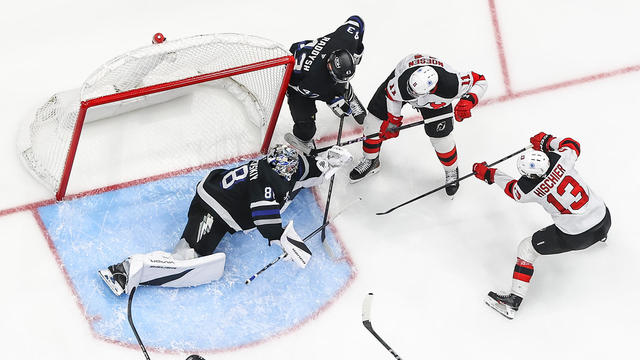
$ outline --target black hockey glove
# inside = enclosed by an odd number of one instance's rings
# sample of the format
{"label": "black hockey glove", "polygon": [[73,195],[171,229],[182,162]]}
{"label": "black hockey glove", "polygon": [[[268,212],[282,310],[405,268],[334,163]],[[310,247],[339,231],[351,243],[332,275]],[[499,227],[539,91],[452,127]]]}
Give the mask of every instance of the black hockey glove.
{"label": "black hockey glove", "polygon": [[340,117],[347,116],[351,114],[351,108],[349,104],[347,102],[344,97],[337,97],[328,103],[328,104],[331,109],[336,116]]}

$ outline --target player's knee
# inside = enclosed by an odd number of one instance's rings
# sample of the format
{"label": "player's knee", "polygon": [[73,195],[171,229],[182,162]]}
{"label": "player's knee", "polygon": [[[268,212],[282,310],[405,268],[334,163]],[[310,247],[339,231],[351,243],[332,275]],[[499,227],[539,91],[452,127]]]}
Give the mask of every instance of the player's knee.
{"label": "player's knee", "polygon": [[532,237],[527,237],[521,241],[518,247],[518,252],[517,256],[521,259],[530,263],[534,262],[540,254],[534,249],[532,241]]}
{"label": "player's knee", "polygon": [[316,132],[315,115],[305,118],[304,119],[300,118],[296,121],[295,121],[293,129],[293,134],[301,140],[308,141],[312,139]]}

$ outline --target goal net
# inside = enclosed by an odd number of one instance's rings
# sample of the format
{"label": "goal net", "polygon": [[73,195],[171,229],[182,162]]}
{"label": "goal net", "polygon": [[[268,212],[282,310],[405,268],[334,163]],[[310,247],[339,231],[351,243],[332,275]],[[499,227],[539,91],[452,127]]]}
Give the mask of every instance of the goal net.
{"label": "goal net", "polygon": [[239,156],[254,156],[267,150],[271,140],[293,65],[293,56],[279,44],[259,37],[236,34],[212,34],[167,41],[130,51],[107,62],[92,74],[80,88],[55,94],[36,111],[35,117],[23,126],[18,141],[19,155],[28,170],[55,193],[59,201],[65,196],[73,168],[73,192],[80,192],[168,172],[196,167]]}

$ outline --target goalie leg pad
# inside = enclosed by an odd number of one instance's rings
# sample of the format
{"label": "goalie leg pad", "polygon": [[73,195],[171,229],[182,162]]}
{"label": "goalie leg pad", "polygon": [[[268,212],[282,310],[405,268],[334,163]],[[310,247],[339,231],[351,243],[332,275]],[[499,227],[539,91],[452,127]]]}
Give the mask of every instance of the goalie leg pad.
{"label": "goalie leg pad", "polygon": [[134,255],[125,261],[129,265],[128,270],[129,278],[125,288],[125,293],[130,293],[131,289],[139,285],[147,285],[169,287],[186,287],[204,284],[220,279],[224,271],[226,257],[224,253],[216,253],[209,255],[187,260],[178,260],[168,253],[159,251],[148,254],[138,255]]}

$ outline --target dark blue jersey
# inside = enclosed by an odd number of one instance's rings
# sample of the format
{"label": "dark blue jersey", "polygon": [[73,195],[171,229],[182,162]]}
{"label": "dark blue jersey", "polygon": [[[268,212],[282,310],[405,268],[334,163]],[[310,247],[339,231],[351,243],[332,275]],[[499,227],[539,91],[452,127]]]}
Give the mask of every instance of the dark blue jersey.
{"label": "dark blue jersey", "polygon": [[216,169],[210,172],[197,186],[197,195],[235,231],[244,231],[257,228],[266,239],[279,239],[283,232],[281,216],[281,212],[302,187],[314,186],[322,182],[323,173],[316,165],[315,158],[300,155],[297,170],[290,180],[278,175],[268,163],[265,158],[254,160],[231,169]]}

